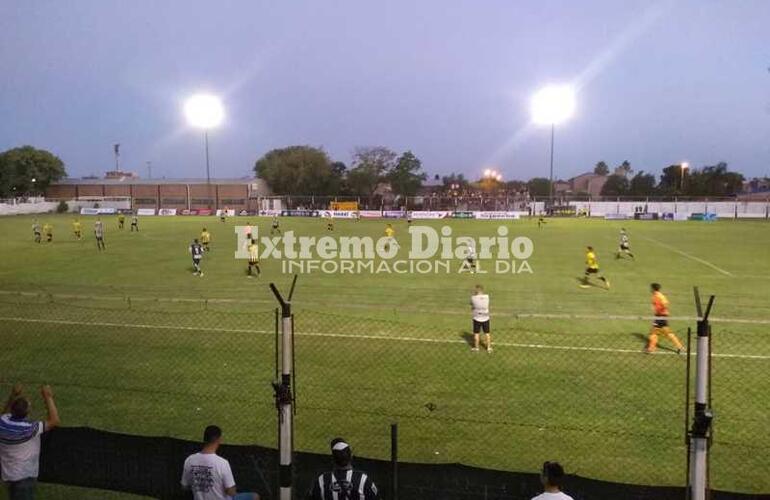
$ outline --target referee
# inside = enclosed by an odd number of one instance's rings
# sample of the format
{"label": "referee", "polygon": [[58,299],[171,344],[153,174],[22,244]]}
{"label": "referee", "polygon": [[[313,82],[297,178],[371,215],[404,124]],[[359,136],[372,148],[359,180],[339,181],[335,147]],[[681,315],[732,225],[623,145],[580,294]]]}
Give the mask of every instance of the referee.
{"label": "referee", "polygon": [[332,471],[321,474],[314,483],[307,496],[307,500],[379,500],[380,498],[376,485],[365,472],[352,469],[352,452],[349,445],[343,438],[334,438],[330,444],[334,467]]}

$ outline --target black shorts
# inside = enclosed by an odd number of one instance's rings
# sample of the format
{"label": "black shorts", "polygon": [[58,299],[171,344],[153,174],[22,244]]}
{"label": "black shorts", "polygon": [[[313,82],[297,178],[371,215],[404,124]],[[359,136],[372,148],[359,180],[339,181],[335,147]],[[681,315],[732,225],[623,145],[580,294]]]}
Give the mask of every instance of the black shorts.
{"label": "black shorts", "polygon": [[668,321],[666,320],[660,319],[658,320],[654,320],[653,323],[653,327],[658,328],[663,328],[668,326]]}
{"label": "black shorts", "polygon": [[103,241],[103,236],[98,236],[97,234],[96,239],[98,241]]}
{"label": "black shorts", "polygon": [[249,266],[259,265],[259,260],[257,259],[249,259]]}
{"label": "black shorts", "polygon": [[199,257],[197,258],[193,257],[193,263],[197,265],[198,264],[200,264],[201,260],[201,258]]}
{"label": "black shorts", "polygon": [[630,248],[628,244],[621,244],[620,247],[621,250],[629,250]]}
{"label": "black shorts", "polygon": [[597,274],[599,273],[599,269],[597,268],[586,268],[585,273],[586,274]]}
{"label": "black shorts", "polygon": [[476,334],[480,333],[481,330],[483,333],[488,334],[490,331],[490,320],[482,321],[473,320],[473,333]]}

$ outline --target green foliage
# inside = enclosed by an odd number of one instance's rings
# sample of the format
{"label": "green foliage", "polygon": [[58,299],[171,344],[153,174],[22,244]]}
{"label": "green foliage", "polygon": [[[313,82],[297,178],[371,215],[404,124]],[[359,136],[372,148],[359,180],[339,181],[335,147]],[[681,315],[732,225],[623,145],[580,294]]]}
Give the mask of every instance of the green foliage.
{"label": "green foliage", "polygon": [[620,196],[628,194],[629,188],[629,180],[623,175],[615,174],[608,176],[607,180],[602,188],[601,193],[602,196]]}
{"label": "green foliage", "polygon": [[364,196],[373,196],[379,184],[385,180],[386,174],[394,168],[396,163],[397,154],[389,149],[384,147],[367,147],[365,148],[357,148],[353,156],[353,160],[352,169],[348,172],[347,181],[349,186],[353,194]]}
{"label": "green foliage", "polygon": [[655,176],[651,174],[645,174],[644,171],[639,171],[631,180],[628,194],[636,196],[651,196],[655,194],[656,190],[655,182],[656,184]]}
{"label": "green foliage", "polygon": [[23,146],[0,153],[0,197],[11,197],[17,195],[43,193],[49,184],[66,176],[64,164],[57,156],[45,150],[37,149],[31,146]]}
{"label": "green foliage", "polygon": [[629,161],[625,160],[615,169],[614,174],[619,175],[626,177],[630,176],[633,171]]}
{"label": "green foliage", "polygon": [[609,173],[609,168],[605,162],[603,161],[599,161],[594,168],[594,173],[598,175],[608,175]]}
{"label": "green foliage", "polygon": [[421,161],[410,151],[405,151],[398,159],[395,165],[386,176],[394,193],[403,196],[414,196],[419,189],[422,183],[427,178],[426,174],[421,171]]}
{"label": "green foliage", "polygon": [[530,179],[527,183],[527,187],[531,196],[536,196],[540,197],[549,196],[551,188],[549,179],[537,177],[537,178]]}
{"label": "green foliage", "polygon": [[334,168],[326,152],[321,149],[308,146],[292,146],[285,148],[271,150],[256,162],[254,169],[257,177],[265,180],[275,194],[294,194],[333,195],[339,192],[342,180],[339,165]]}
{"label": "green foliage", "polygon": [[64,213],[68,212],[69,208],[68,204],[63,200],[61,200],[58,204],[56,210],[57,213]]}

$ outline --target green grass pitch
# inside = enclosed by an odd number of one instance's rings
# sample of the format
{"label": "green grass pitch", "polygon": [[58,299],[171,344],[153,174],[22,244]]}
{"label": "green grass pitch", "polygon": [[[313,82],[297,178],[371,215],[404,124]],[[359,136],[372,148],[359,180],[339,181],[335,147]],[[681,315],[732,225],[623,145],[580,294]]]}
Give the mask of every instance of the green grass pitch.
{"label": "green grass pitch", "polygon": [[[604,480],[663,485],[683,484],[685,475],[684,404],[686,356],[675,355],[664,337],[657,355],[641,353],[650,323],[633,317],[650,315],[648,283],[661,282],[675,317],[695,316],[692,286],[717,296],[712,316],[723,321],[713,323],[713,404],[716,414],[711,466],[713,488],[749,492],[770,492],[765,470],[770,442],[766,430],[770,377],[770,307],[770,223],[763,221],[676,222],[552,219],[540,230],[533,221],[414,221],[436,227],[451,225],[455,235],[490,236],[503,224],[513,236],[529,236],[534,243],[530,274],[300,274],[295,295],[297,378],[296,448],[324,452],[331,436],[344,435],[360,456],[388,457],[390,422],[399,422],[403,461],[450,462],[519,471],[535,471],[545,459],[560,459],[569,472]],[[38,220],[54,224],[54,243],[32,242],[32,216],[0,218],[0,334],[6,347],[0,353],[0,386],[6,391],[12,382],[53,384],[66,425],[85,425],[128,433],[197,439],[204,425],[216,422],[224,428],[226,442],[276,445],[276,417],[273,403],[275,303],[267,285],[272,280],[285,292],[291,279],[276,261],[264,260],[261,278],[247,279],[245,261],[235,260],[235,225],[250,223],[269,233],[270,218],[160,217],[141,217],[139,234],[117,229],[116,216],[105,217],[107,251],[97,252],[92,231],[94,218],[83,216],[84,240],[73,239],[70,215],[40,215]],[[478,282],[490,293],[495,353],[471,353],[466,341],[470,324],[469,293]],[[582,275],[585,245],[593,245],[612,289],[578,288],[576,279]],[[187,246],[205,225],[213,233],[212,250],[203,260],[204,277],[193,277]],[[382,235],[386,220],[336,220],[334,235]],[[282,217],[282,230],[315,237],[327,234],[325,220]],[[636,261],[614,258],[620,226],[628,229]],[[410,244],[406,221],[394,221],[403,259]],[[674,320],[671,325],[683,340],[694,321]]]}

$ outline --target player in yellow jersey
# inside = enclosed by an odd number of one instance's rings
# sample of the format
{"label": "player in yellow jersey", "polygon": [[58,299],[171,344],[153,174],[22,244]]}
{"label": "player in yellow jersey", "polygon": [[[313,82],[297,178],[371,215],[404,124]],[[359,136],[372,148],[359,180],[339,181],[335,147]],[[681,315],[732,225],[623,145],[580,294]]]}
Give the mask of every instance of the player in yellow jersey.
{"label": "player in yellow jersey", "polygon": [[250,239],[247,249],[249,254],[248,270],[248,274],[249,278],[253,277],[252,272],[252,268],[255,268],[258,277],[261,273],[259,258],[259,253],[257,244],[254,240]]}
{"label": "player in yellow jersey", "polygon": [[211,240],[211,236],[210,231],[209,233],[205,227],[204,227],[200,235],[200,241],[203,247],[206,252],[210,251],[209,245]]}
{"label": "player in yellow jersey", "polygon": [[586,269],[580,286],[583,288],[589,288],[589,277],[592,275],[596,275],[603,283],[606,289],[610,289],[610,283],[600,272],[598,263],[594,249],[590,245],[586,249]]}
{"label": "player in yellow jersey", "polygon": [[391,223],[387,223],[384,233],[386,239],[385,250],[389,252],[390,245],[391,243],[397,245],[394,235],[395,235],[395,231]]}
{"label": "player in yellow jersey", "polygon": [[120,230],[124,229],[125,220],[125,216],[123,213],[119,213],[121,214],[118,214],[118,226]]}
{"label": "player in yellow jersey", "polygon": [[52,242],[53,236],[52,232],[53,228],[51,224],[47,223],[46,222],[43,226],[43,232],[46,236],[47,243],[48,242]]}
{"label": "player in yellow jersey", "polygon": [[73,232],[76,239],[81,240],[82,238],[82,228],[81,224],[78,219],[75,219],[72,223]]}
{"label": "player in yellow jersey", "polygon": [[656,318],[653,322],[652,328],[649,335],[648,342],[645,352],[652,353],[656,351],[658,340],[658,333],[661,332],[673,343],[677,350],[677,354],[681,353],[683,346],[681,342],[668,325],[667,317],[669,316],[669,302],[665,295],[661,292],[661,285],[657,283],[650,284],[652,296],[652,306],[654,314]]}
{"label": "player in yellow jersey", "polygon": [[334,220],[333,215],[330,214],[328,217],[327,222],[327,231],[334,231]]}

